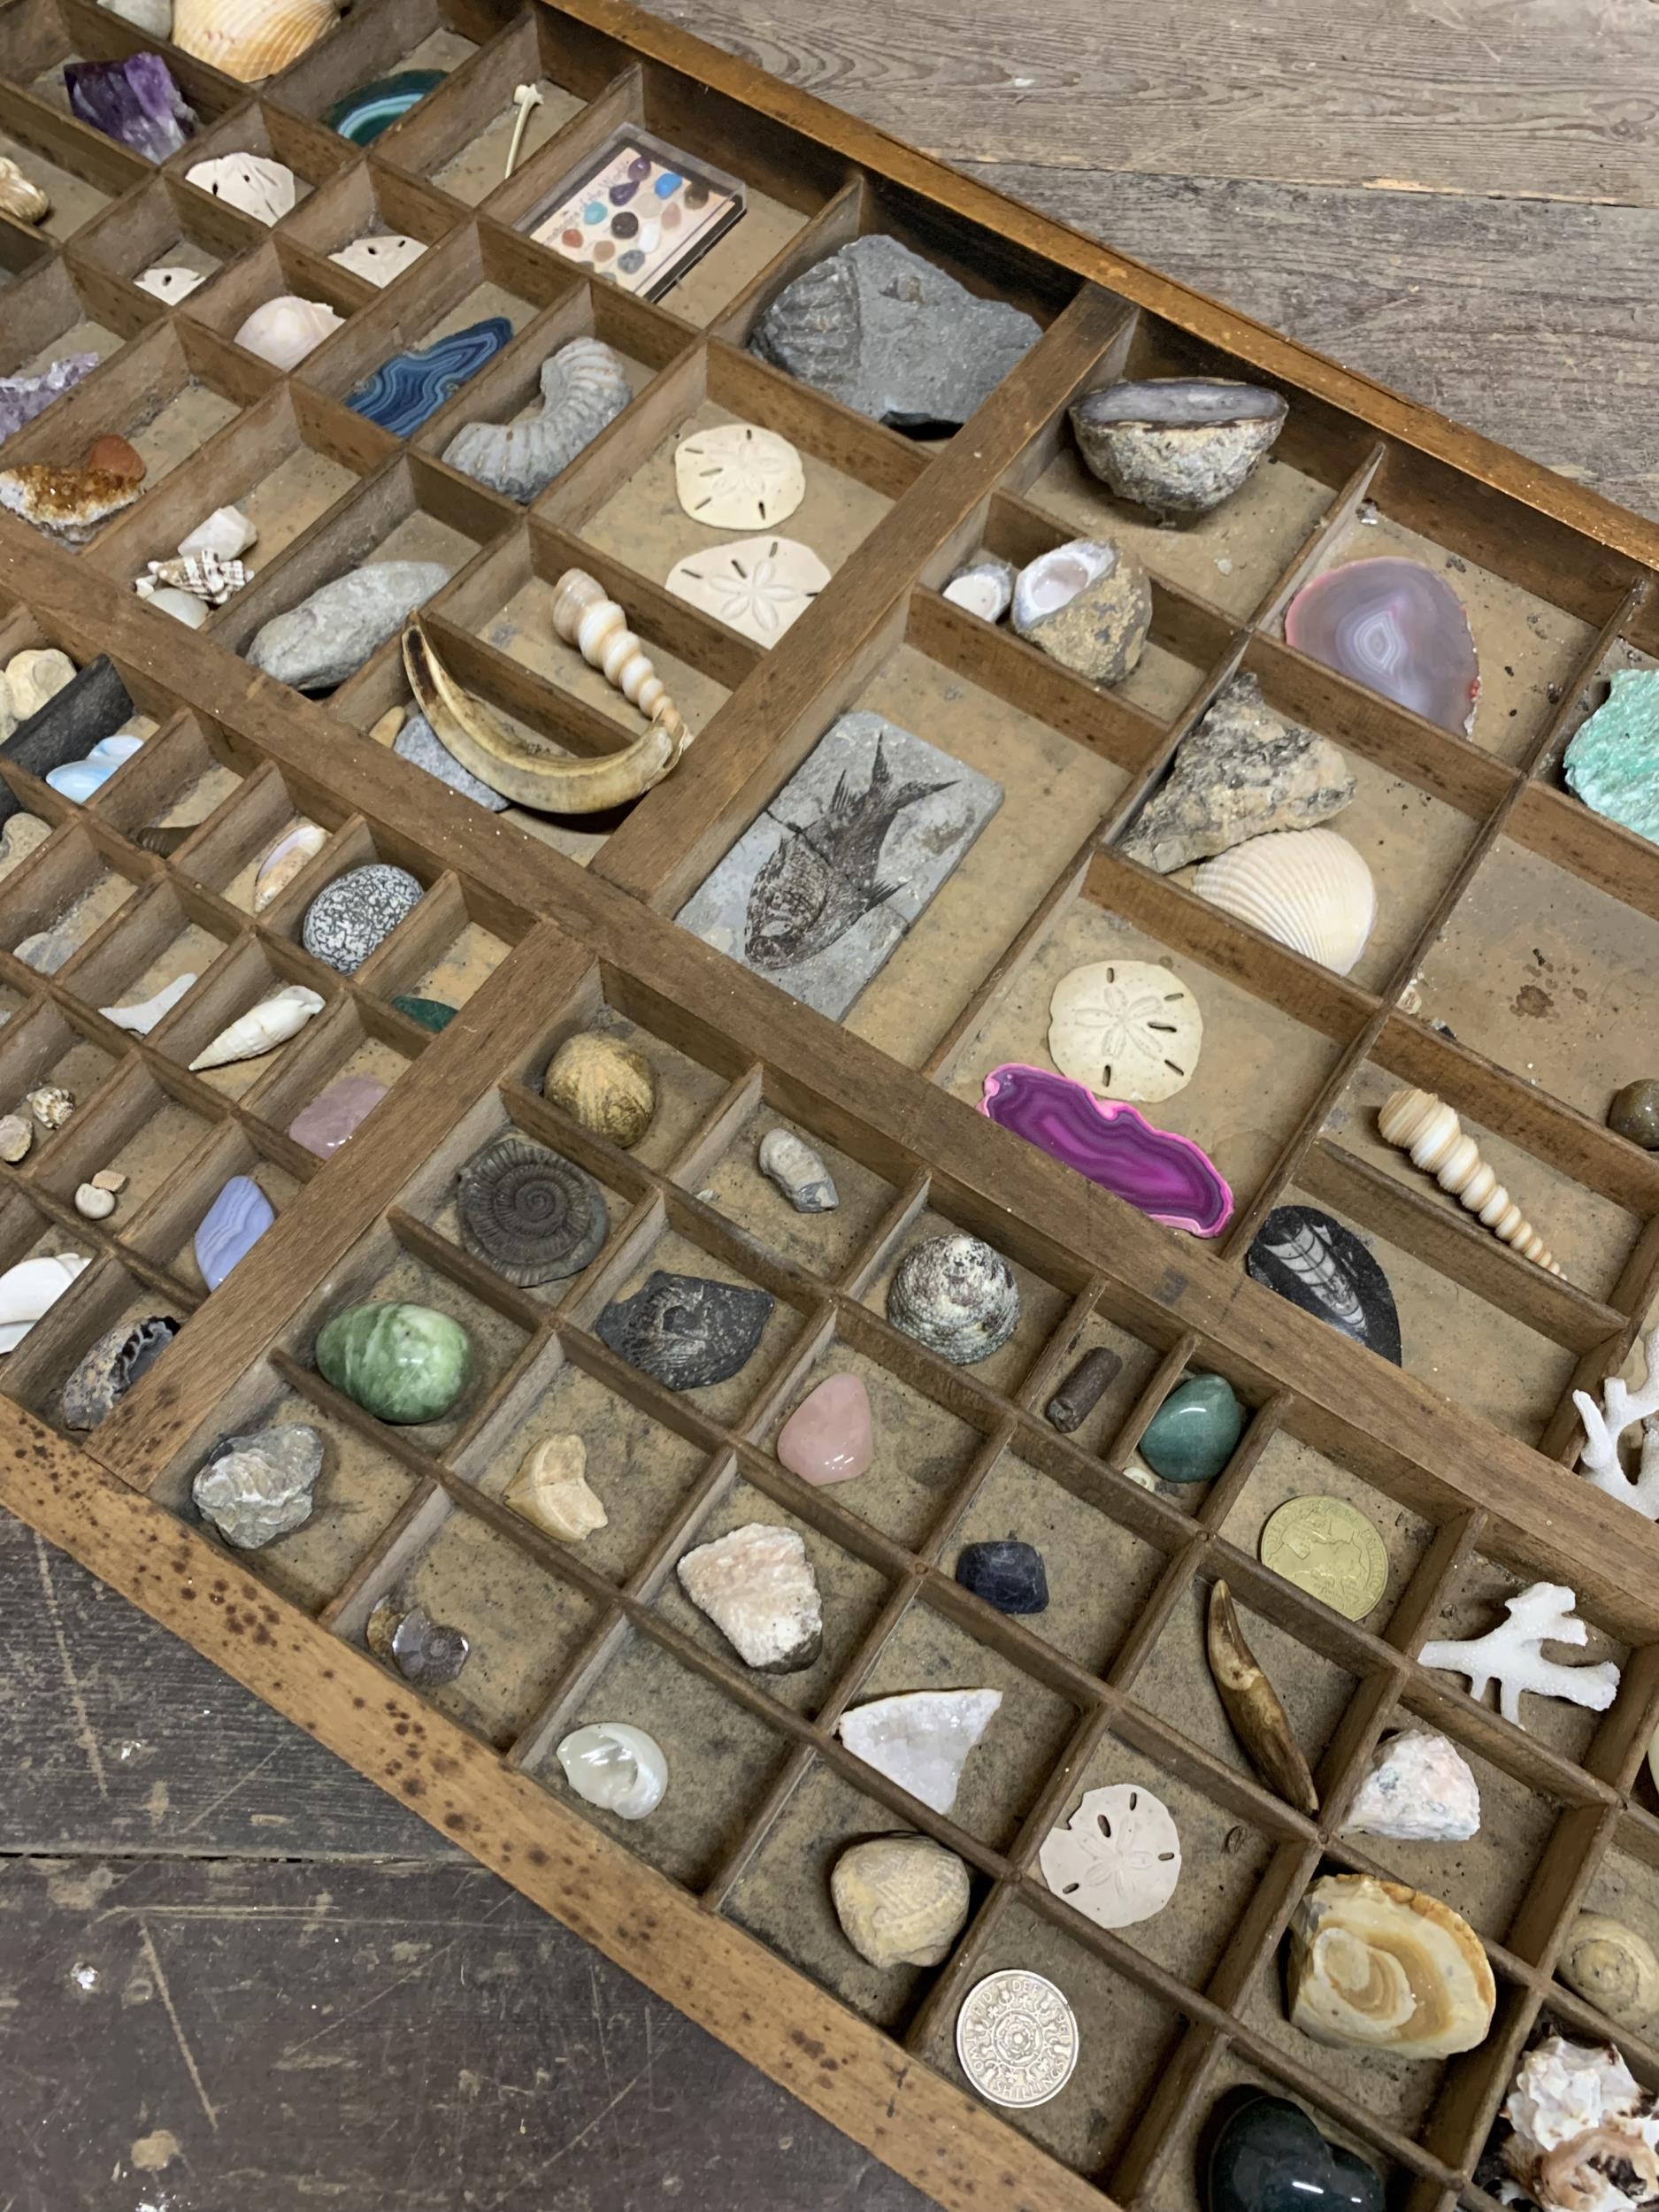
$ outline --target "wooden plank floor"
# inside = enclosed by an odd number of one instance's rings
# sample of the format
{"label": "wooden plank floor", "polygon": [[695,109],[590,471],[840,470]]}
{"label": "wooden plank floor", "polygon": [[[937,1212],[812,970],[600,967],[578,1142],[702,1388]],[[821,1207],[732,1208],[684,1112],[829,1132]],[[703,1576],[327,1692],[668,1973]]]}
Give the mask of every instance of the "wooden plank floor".
{"label": "wooden plank floor", "polygon": [[[309,2212],[334,2204],[390,2212],[725,2212],[736,2204],[910,2212],[915,2193],[412,1820],[14,1523],[3,1523],[0,1553],[0,2212]],[[1659,214],[1659,12],[1646,0],[1053,0],[1040,12],[990,0],[708,0],[662,12],[992,181],[1647,512],[1659,514],[1658,365],[1650,300]]]}

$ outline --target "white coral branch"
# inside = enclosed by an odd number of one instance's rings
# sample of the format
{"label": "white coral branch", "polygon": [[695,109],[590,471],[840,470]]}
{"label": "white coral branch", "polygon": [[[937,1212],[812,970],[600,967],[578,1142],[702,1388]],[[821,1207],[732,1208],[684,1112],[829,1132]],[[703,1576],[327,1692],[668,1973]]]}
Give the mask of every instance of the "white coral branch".
{"label": "white coral branch", "polygon": [[[1600,1409],[1586,1392],[1574,1392],[1574,1402],[1586,1430],[1586,1441],[1579,1458],[1579,1468],[1594,1487],[1632,1507],[1649,1519],[1659,1519],[1659,1433],[1654,1417],[1659,1417],[1659,1327],[1645,1339],[1646,1379],[1634,1392],[1617,1374],[1606,1379]],[[1621,1463],[1619,1445],[1624,1432],[1640,1421],[1644,1433],[1639,1473],[1633,1480]]]}
{"label": "white coral branch", "polygon": [[1508,1618],[1479,1638],[1425,1643],[1419,1655],[1423,1666],[1466,1675],[1471,1696],[1480,1701],[1494,1679],[1500,1686],[1499,1709],[1503,1718],[1521,1727],[1520,1698],[1525,1692],[1566,1700],[1594,1710],[1606,1710],[1617,1694],[1620,1668],[1610,1661],[1579,1668],[1545,1657],[1541,1647],[1547,1640],[1582,1647],[1588,1640],[1587,1625],[1575,1615],[1575,1592],[1566,1586],[1539,1582],[1505,1601]]}

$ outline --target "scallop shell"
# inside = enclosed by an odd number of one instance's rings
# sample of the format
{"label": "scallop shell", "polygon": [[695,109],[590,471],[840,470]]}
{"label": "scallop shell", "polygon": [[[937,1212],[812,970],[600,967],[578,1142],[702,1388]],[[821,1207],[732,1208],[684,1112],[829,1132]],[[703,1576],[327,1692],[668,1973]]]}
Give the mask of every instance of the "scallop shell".
{"label": "scallop shell", "polygon": [[333,0],[174,0],[172,43],[242,83],[251,83],[279,73],[307,50],[338,20]]}
{"label": "scallop shell", "polygon": [[293,210],[297,202],[297,179],[294,172],[281,163],[249,152],[236,152],[193,165],[186,173],[188,181],[268,226],[274,224]]}
{"label": "scallop shell", "polygon": [[90,1256],[67,1253],[26,1260],[0,1274],[0,1353],[10,1352],[90,1263]]}
{"label": "scallop shell", "polygon": [[169,303],[183,299],[207,280],[204,273],[180,265],[157,264],[141,273],[134,280],[138,288]]}
{"label": "scallop shell", "polygon": [[542,1083],[545,1097],[582,1125],[626,1150],[638,1143],[648,1130],[657,1103],[655,1079],[649,1059],[632,1048],[603,1034],[583,1033],[567,1039],[550,1061]]}
{"label": "scallop shell", "polygon": [[531,501],[631,403],[633,393],[621,357],[601,341],[585,336],[570,342],[544,361],[540,374],[540,411],[507,424],[472,423],[461,429],[442,456],[449,465],[511,498]]}
{"label": "scallop shell", "polygon": [[50,211],[51,204],[49,196],[11,158],[0,157],[0,210],[27,224],[39,224]]}
{"label": "scallop shell", "polygon": [[291,985],[259,1002],[219,1033],[188,1064],[193,1072],[263,1056],[296,1033],[324,1007],[324,998],[306,987]]}
{"label": "scallop shell", "polygon": [[1019,1291],[1010,1263],[985,1241],[963,1233],[931,1237],[907,1253],[895,1271],[887,1293],[887,1312],[889,1322],[954,1364],[970,1364],[987,1358],[1009,1340],[1019,1323]]}
{"label": "scallop shell", "polygon": [[525,1287],[579,1274],[601,1248],[610,1226],[604,1194],[591,1175],[549,1148],[511,1132],[495,1140],[472,1156],[459,1175],[457,1216],[463,1243],[506,1279]]}
{"label": "scallop shell", "polygon": [[1496,1987],[1479,1939],[1462,1917],[1439,1900],[1401,1885],[1364,1876],[1325,1876],[1311,1886],[1296,1907],[1290,1924],[1289,2015],[1293,2024],[1316,2041],[1333,2046],[1387,2050],[1419,2059],[1449,2056],[1478,2047],[1491,2029]]}
{"label": "scallop shell", "polygon": [[1580,1912],[1570,1930],[1557,1964],[1559,1979],[1619,2025],[1640,2030],[1659,2006],[1659,1960],[1642,1936],[1609,1916]]}
{"label": "scallop shell", "polygon": [[674,454],[676,492],[682,509],[695,520],[713,527],[754,531],[775,528],[798,508],[805,494],[804,470],[797,449],[775,432],[735,421],[691,434],[680,442]]}
{"label": "scallop shell", "polygon": [[424,242],[403,234],[376,234],[358,238],[328,255],[328,258],[378,288],[384,288],[414,263],[426,250]]}
{"label": "scallop shell", "polygon": [[1208,860],[1197,869],[1192,886],[1200,895],[1279,942],[1343,976],[1350,972],[1364,949],[1376,918],[1376,895],[1371,872],[1361,855],[1337,833],[1324,827],[1270,833]]}
{"label": "scallop shell", "polygon": [[1193,1077],[1202,1045],[1202,1015],[1195,997],[1171,970],[1153,963],[1113,961],[1090,964],[1070,972],[1055,988],[1050,1003],[1048,1049],[1057,1070],[1102,1098],[1158,1103],[1182,1090]]}
{"label": "scallop shell", "polygon": [[242,321],[234,334],[234,342],[283,372],[294,367],[342,324],[342,319],[328,304],[292,295],[280,295],[258,307]]}

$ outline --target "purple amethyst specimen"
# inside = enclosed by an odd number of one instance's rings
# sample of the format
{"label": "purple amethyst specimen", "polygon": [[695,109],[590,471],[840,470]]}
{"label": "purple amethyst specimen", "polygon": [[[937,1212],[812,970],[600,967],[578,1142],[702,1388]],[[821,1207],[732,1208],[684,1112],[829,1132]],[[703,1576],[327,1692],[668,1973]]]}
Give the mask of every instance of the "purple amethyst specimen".
{"label": "purple amethyst specimen", "polygon": [[185,100],[165,61],[157,54],[140,52],[121,62],[68,64],[63,73],[72,111],[78,118],[150,161],[159,163],[179,150],[196,132],[198,118]]}
{"label": "purple amethyst specimen", "polygon": [[210,1292],[216,1289],[275,1220],[274,1211],[266,1195],[250,1177],[237,1174],[228,1179],[196,1228],[193,1242],[195,1261]]}
{"label": "purple amethyst specimen", "polygon": [[1233,1194],[1205,1153],[1192,1140],[1154,1127],[1131,1104],[1097,1101],[1084,1085],[1025,1064],[1005,1064],[987,1074],[979,1111],[1154,1218],[1204,1238],[1217,1235],[1233,1215]]}
{"label": "purple amethyst specimen", "polygon": [[74,353],[55,359],[42,374],[0,377],[0,442],[4,442],[97,366],[100,359],[96,353]]}
{"label": "purple amethyst specimen", "polygon": [[1290,646],[1455,734],[1469,735],[1472,729],[1480,682],[1476,649],[1464,607],[1447,580],[1416,561],[1383,556],[1347,564],[1317,577],[1291,600],[1285,626]]}

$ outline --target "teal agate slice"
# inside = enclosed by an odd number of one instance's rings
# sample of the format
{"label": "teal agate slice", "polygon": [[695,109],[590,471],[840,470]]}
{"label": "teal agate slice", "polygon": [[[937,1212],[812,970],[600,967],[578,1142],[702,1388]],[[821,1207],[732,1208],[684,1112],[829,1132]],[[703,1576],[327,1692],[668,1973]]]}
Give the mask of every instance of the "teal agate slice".
{"label": "teal agate slice", "polygon": [[393,357],[348,395],[347,406],[397,435],[406,437],[430,418],[455,391],[505,346],[513,333],[510,320],[500,316],[489,318],[435,341],[428,346]]}
{"label": "teal agate slice", "polygon": [[326,111],[323,119],[327,126],[356,144],[366,144],[387,130],[444,80],[445,72],[432,70],[410,70],[366,83],[342,97]]}
{"label": "teal agate slice", "polygon": [[1659,670],[1624,670],[1613,674],[1609,698],[1574,733],[1564,755],[1563,770],[1568,786],[1586,806],[1652,841],[1659,842]]}

